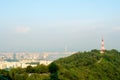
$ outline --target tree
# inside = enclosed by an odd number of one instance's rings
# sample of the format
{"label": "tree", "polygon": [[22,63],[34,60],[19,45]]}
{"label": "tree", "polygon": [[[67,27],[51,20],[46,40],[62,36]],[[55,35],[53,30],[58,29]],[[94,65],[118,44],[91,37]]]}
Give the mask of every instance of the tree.
{"label": "tree", "polygon": [[26,71],[28,73],[33,73],[34,71],[33,67],[31,66],[27,66]]}
{"label": "tree", "polygon": [[38,66],[34,67],[36,73],[48,73],[48,66],[46,66],[42,64],[40,65],[36,65]]}
{"label": "tree", "polygon": [[49,70],[51,74],[50,76],[50,80],[59,80],[58,75],[58,71],[59,69],[58,64],[57,66],[54,62],[49,65]]}
{"label": "tree", "polygon": [[15,80],[15,73],[16,75],[15,69],[11,69],[9,72],[9,75],[12,80]]}
{"label": "tree", "polygon": [[53,64],[52,62],[49,66],[49,69],[50,73],[54,73],[58,71],[59,69],[58,65],[55,65],[57,64],[53,62]]}

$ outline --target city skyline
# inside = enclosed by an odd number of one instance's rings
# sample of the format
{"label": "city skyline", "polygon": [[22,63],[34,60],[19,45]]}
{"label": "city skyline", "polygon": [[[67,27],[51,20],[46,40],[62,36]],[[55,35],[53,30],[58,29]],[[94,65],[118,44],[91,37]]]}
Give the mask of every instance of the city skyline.
{"label": "city skyline", "polygon": [[58,1],[52,0],[48,0],[44,1],[38,0],[32,1],[34,0],[22,0],[18,1],[14,0],[8,1],[10,0],[6,0],[4,1],[0,1],[0,12],[1,10],[0,17],[0,51],[25,51],[42,52],[46,52],[57,51],[55,52],[63,51],[65,50],[65,46],[67,46],[67,51],[73,51],[77,52],[78,51],[82,51],[94,49],[101,49],[101,36],[105,37],[104,38],[105,46],[106,49],[112,49],[114,48],[120,50],[120,45],[118,44],[120,40],[120,10],[119,0],[99,0],[101,1],[95,0],[89,0],[91,1],[86,0],[82,1],[83,0],[62,0]]}

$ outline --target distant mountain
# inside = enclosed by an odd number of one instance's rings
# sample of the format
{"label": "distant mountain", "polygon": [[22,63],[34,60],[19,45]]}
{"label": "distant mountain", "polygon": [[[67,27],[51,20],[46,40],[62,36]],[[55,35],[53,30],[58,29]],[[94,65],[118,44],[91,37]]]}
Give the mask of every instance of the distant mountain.
{"label": "distant mountain", "polygon": [[92,50],[88,52],[79,52],[72,55],[68,57],[59,59],[53,62],[57,64],[59,68],[58,73],[58,78],[61,80],[120,80],[120,52],[114,49],[111,50],[107,50],[103,53],[105,54],[101,54],[99,50]]}

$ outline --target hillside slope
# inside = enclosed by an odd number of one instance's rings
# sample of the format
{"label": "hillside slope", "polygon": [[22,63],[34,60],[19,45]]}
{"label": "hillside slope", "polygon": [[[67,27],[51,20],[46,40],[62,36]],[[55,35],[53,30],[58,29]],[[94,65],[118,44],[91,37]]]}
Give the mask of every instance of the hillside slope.
{"label": "hillside slope", "polygon": [[56,60],[55,63],[59,66],[59,70],[58,73],[59,79],[64,80],[120,80],[120,52],[117,52],[119,51],[112,49],[114,50],[109,50],[105,51],[105,53],[100,55],[99,50],[92,50],[88,52],[79,52],[72,55],[68,57],[59,59],[60,60]]}

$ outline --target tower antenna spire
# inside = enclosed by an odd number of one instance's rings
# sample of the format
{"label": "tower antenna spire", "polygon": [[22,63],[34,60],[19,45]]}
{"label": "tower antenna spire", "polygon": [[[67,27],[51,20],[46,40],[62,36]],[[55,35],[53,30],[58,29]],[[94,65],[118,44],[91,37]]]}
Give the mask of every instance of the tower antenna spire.
{"label": "tower antenna spire", "polygon": [[100,53],[103,54],[105,50],[104,43],[104,38],[102,36],[102,41]]}
{"label": "tower antenna spire", "polygon": [[64,50],[66,54],[67,52],[67,45],[65,45],[65,49]]}

